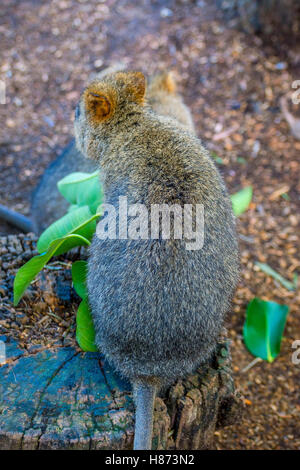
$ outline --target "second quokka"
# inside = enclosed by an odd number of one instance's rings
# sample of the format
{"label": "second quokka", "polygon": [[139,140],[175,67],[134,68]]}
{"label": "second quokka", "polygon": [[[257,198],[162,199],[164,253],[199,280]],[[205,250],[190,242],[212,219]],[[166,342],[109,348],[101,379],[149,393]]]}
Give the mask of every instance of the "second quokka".
{"label": "second quokka", "polygon": [[229,196],[220,175],[202,144],[193,134],[171,119],[153,113],[145,102],[145,78],[141,72],[118,72],[89,84],[82,95],[76,111],[75,132],[78,147],[85,155],[98,163],[105,194],[105,202],[117,206],[119,196],[126,196],[129,204],[144,204],[150,213],[152,204],[180,205],[178,206],[202,204],[204,208],[204,246],[198,250],[187,250],[183,239],[116,239],[99,239],[96,234],[89,250],[88,291],[96,333],[96,344],[120,373],[132,381],[135,394],[136,410],[135,449],[151,449],[153,405],[156,391],[162,386],[193,371],[203,362],[208,360],[212,355],[238,279],[239,265],[235,223]]}

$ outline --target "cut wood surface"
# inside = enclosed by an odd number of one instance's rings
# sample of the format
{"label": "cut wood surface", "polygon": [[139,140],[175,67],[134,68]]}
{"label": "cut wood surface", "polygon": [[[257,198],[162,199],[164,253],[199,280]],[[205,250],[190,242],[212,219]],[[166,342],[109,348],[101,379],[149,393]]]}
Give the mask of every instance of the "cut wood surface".
{"label": "cut wood surface", "polygon": [[[4,336],[0,338],[4,342],[6,353],[6,363],[0,367],[0,449],[131,449],[133,442],[134,410],[130,384],[120,378],[98,353],[84,353],[72,347],[52,347],[48,349],[36,346],[26,351],[20,349],[15,341]],[[230,357],[227,339],[218,344],[218,352],[212,364],[203,366],[194,374],[178,382],[156,399],[154,420],[153,449],[188,449],[213,448],[213,436],[216,428],[231,424],[239,419],[242,407],[240,398],[235,394],[230,367]]]}

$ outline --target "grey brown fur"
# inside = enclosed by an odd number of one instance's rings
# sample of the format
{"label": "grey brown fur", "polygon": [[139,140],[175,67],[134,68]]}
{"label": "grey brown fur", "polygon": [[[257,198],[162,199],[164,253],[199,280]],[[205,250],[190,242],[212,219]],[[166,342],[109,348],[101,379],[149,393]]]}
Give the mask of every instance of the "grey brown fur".
{"label": "grey brown fur", "polygon": [[187,251],[184,240],[101,240],[95,236],[90,249],[88,281],[89,302],[91,306],[96,332],[96,343],[119,372],[135,383],[139,381],[154,385],[168,383],[191,372],[201,363],[209,359],[212,353],[238,279],[238,251],[234,220],[230,199],[224,184],[208,153],[197,138],[173,120],[153,113],[143,102],[143,79],[140,73],[117,73],[89,85],[79,101],[80,115],[75,122],[75,133],[78,147],[88,157],[96,161],[100,168],[106,202],[117,206],[119,196],[127,196],[128,204],[143,203],[150,209],[151,204],[203,204],[205,213],[204,245],[201,250]]}

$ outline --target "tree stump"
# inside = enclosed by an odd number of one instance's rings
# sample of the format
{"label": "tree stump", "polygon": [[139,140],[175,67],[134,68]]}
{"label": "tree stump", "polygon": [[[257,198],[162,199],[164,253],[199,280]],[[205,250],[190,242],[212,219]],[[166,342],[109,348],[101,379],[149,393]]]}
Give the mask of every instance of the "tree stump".
{"label": "tree stump", "polygon": [[[134,420],[134,410],[130,384],[115,374],[99,353],[83,353],[72,347],[61,347],[46,349],[35,347],[28,351],[21,350],[15,341],[0,337],[6,348],[6,363],[0,367],[0,449],[131,449],[133,444]],[[235,394],[230,369],[230,358],[228,341],[224,340],[218,346],[218,350],[213,364],[203,366],[192,375],[176,383],[161,396],[156,399],[154,419],[153,449],[198,449],[211,448],[213,444],[213,436],[216,428],[231,424],[239,419],[241,408],[240,398]]]}
{"label": "tree stump", "polygon": [[[130,384],[123,380],[115,373],[99,353],[83,353],[75,344],[75,313],[79,300],[71,286],[71,278],[66,256],[45,268],[28,290],[18,307],[14,308],[12,304],[12,285],[17,269],[35,254],[36,236],[19,234],[0,238],[0,449],[131,449],[133,444],[134,422],[134,408]],[[153,449],[201,449],[213,447],[213,436],[216,428],[229,425],[239,419],[242,402],[235,393],[231,370],[229,343],[225,334],[220,339],[215,356],[210,364],[205,364],[193,374],[173,385],[156,399],[154,420]]]}

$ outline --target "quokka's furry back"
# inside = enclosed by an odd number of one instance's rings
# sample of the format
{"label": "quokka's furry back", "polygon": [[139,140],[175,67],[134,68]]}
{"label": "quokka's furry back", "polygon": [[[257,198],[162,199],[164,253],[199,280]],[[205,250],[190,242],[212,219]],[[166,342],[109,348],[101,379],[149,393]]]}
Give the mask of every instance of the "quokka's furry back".
{"label": "quokka's furry back", "polygon": [[100,167],[106,202],[115,205],[118,210],[118,196],[127,196],[128,204],[144,203],[150,214],[152,204],[178,204],[181,208],[186,204],[204,204],[204,244],[201,250],[187,250],[185,240],[164,239],[132,240],[102,240],[95,236],[90,248],[88,283],[89,298],[96,330],[96,341],[100,348],[120,372],[130,379],[159,377],[162,381],[169,382],[190,372],[212,354],[238,279],[238,252],[234,220],[230,199],[220,175],[200,141],[190,132],[185,130],[172,119],[156,115],[144,103],[145,81],[141,73],[123,72],[92,83],[86,89],[80,101],[75,126],[77,144],[83,153],[96,161]]}

